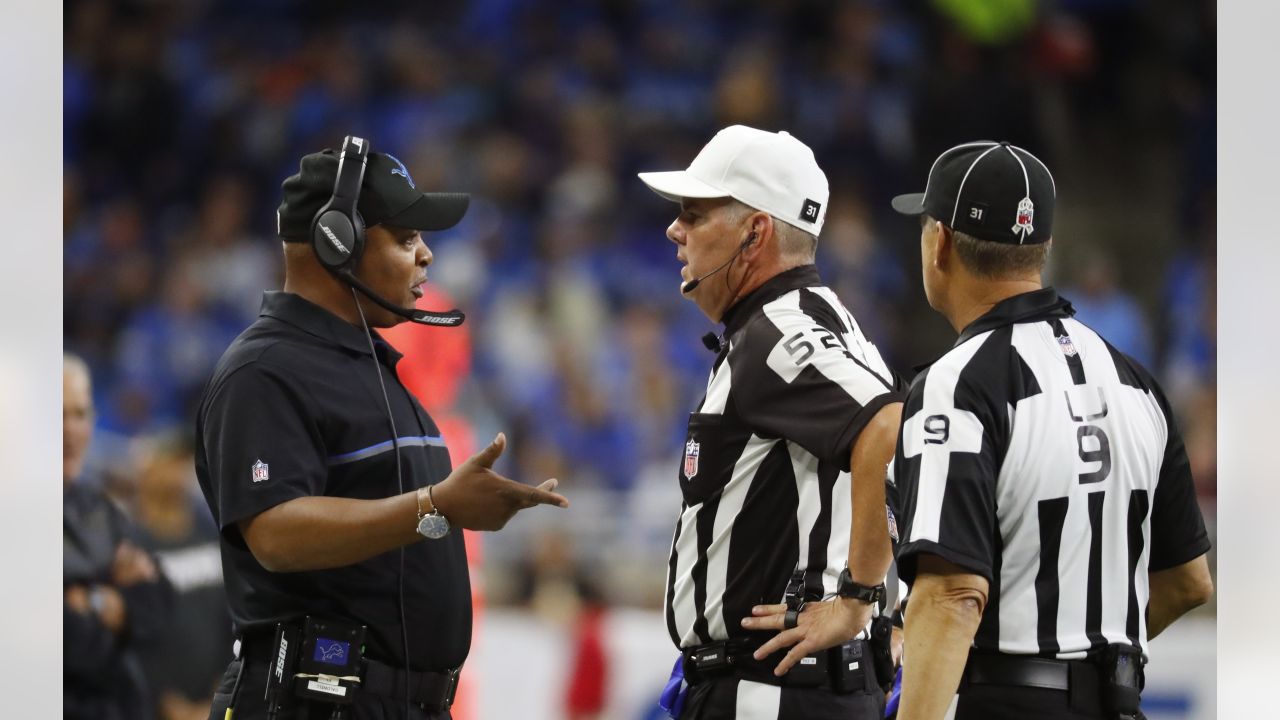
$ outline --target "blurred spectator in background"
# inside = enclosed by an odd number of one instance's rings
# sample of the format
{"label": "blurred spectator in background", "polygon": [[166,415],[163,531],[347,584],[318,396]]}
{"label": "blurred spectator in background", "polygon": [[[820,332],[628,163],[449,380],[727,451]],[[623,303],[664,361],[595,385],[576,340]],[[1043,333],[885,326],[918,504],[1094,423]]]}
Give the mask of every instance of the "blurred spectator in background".
{"label": "blurred spectator in background", "polygon": [[207,718],[216,683],[231,656],[233,638],[223,583],[217,529],[205,505],[195,492],[194,461],[190,441],[171,436],[153,441],[145,451],[136,496],[136,513],[142,546],[152,553],[175,591],[171,619],[165,634],[139,651],[159,720],[200,720]]}
{"label": "blurred spectator in background", "polygon": [[174,266],[163,273],[159,298],[136,311],[122,329],[116,348],[117,388],[116,407],[120,412],[115,419],[123,429],[135,432],[173,426],[192,416],[202,387],[211,373],[220,349],[230,343],[240,328],[215,312],[202,279],[206,268],[189,255],[177,255]]}
{"label": "blurred spectator in background", "polygon": [[191,279],[209,304],[206,313],[223,318],[237,331],[257,317],[257,299],[262,289],[278,286],[283,278],[279,254],[261,233],[249,231],[250,210],[253,206],[251,188],[245,178],[231,173],[209,179],[201,200],[198,212],[187,232],[175,242],[179,248],[190,248],[189,258],[198,271]]}
{"label": "blurred spectator in background", "polygon": [[1199,492],[1204,499],[1216,499],[1216,246],[1214,198],[1209,195],[1201,199],[1200,221],[1183,247],[1170,261],[1163,290],[1163,299],[1167,310],[1165,326],[1166,342],[1163,369],[1169,384],[1169,395],[1184,424],[1184,438]]}
{"label": "blurred spectator in background", "polygon": [[167,622],[169,588],[153,560],[141,547],[135,527],[105,495],[80,477],[92,435],[94,408],[88,367],[79,357],[68,355],[64,357],[64,435],[63,446],[64,486],[64,651],[64,717],[70,720],[149,720],[154,716],[136,648],[158,635]]}
{"label": "blurred spectator in background", "polygon": [[562,716],[568,720],[597,720],[602,718],[607,702],[611,671],[605,626],[607,615],[605,602],[595,585],[593,575],[583,563],[571,536],[561,531],[548,531],[533,538],[528,558],[516,568],[516,599],[544,620],[564,629],[560,636],[568,639],[567,668],[564,677]]}
{"label": "blurred spectator in background", "polygon": [[1121,351],[1137,360],[1144,367],[1154,367],[1150,327],[1145,315],[1135,298],[1123,289],[1118,277],[1119,269],[1114,257],[1098,247],[1081,247],[1073,259],[1079,267],[1077,284],[1064,290],[1062,295],[1069,299],[1076,310],[1078,319],[1106,338]]}

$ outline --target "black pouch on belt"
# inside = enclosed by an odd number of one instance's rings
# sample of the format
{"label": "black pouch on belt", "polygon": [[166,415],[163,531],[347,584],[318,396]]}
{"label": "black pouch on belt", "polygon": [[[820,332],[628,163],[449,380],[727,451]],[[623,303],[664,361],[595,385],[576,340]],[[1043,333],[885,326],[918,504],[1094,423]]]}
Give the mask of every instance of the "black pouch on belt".
{"label": "black pouch on belt", "polygon": [[869,692],[877,685],[873,659],[869,655],[873,654],[868,650],[869,644],[858,639],[827,650],[832,690],[839,695],[858,692]]}
{"label": "black pouch on belt", "polygon": [[297,671],[294,677],[294,693],[300,697],[341,705],[350,704],[362,681],[363,671],[365,626],[346,622],[308,617],[304,620],[300,651],[296,665]]}
{"label": "black pouch on belt", "polygon": [[872,619],[870,635],[871,654],[876,676],[883,691],[887,692],[892,688],[895,671],[892,655],[892,633],[894,625],[892,619],[888,616],[878,616]]}
{"label": "black pouch on belt", "polygon": [[1100,685],[1101,702],[1104,709],[1111,717],[1121,720],[1138,717],[1141,690],[1144,684],[1143,657],[1141,651],[1128,645],[1112,644],[1104,648],[1099,659]]}

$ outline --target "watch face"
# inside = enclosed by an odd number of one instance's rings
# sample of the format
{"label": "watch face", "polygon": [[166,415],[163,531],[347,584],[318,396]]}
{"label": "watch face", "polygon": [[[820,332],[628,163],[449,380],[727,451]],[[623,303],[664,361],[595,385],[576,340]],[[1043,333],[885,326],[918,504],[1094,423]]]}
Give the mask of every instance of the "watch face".
{"label": "watch face", "polygon": [[447,519],[442,515],[433,513],[423,516],[419,521],[417,528],[417,532],[428,539],[439,539],[447,535],[450,530],[450,525]]}

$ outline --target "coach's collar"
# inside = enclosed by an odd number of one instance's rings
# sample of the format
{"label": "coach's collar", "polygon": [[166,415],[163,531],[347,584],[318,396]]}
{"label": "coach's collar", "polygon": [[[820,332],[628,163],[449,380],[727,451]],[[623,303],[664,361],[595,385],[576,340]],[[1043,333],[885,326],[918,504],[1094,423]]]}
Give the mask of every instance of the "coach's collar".
{"label": "coach's collar", "polygon": [[1070,302],[1060,297],[1054,287],[1045,287],[1041,289],[1013,296],[998,303],[990,310],[968,325],[960,334],[953,347],[957,346],[982,333],[1011,324],[1074,316],[1075,311]]}
{"label": "coach's collar", "polygon": [[722,319],[725,326],[725,337],[731,336],[738,330],[764,305],[786,293],[800,288],[820,286],[822,283],[815,265],[810,264],[790,269],[774,276],[729,308]]}
{"label": "coach's collar", "polygon": [[[295,327],[327,342],[341,346],[354,353],[366,355],[370,354],[370,343],[362,329],[347,322],[325,309],[296,294],[282,291],[266,291],[264,295],[259,315],[274,318]],[[373,331],[372,336],[380,360],[389,367],[394,368],[403,355],[383,339],[379,333]]]}

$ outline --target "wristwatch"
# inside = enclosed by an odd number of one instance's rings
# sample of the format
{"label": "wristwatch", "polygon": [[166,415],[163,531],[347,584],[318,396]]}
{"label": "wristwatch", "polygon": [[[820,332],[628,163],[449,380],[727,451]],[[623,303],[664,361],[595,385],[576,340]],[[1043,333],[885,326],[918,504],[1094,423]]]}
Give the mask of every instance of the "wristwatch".
{"label": "wristwatch", "polygon": [[848,568],[845,568],[839,576],[836,589],[836,596],[843,598],[852,599],[871,604],[875,603],[883,599],[886,593],[886,588],[883,583],[873,586],[866,586],[854,581]]}
{"label": "wristwatch", "polygon": [[428,485],[426,489],[432,508],[431,513],[424,513],[421,502],[421,492],[415,493],[418,504],[418,521],[416,530],[419,534],[428,539],[439,539],[445,537],[449,532],[451,528],[449,521],[439,512],[432,495],[433,485]]}

